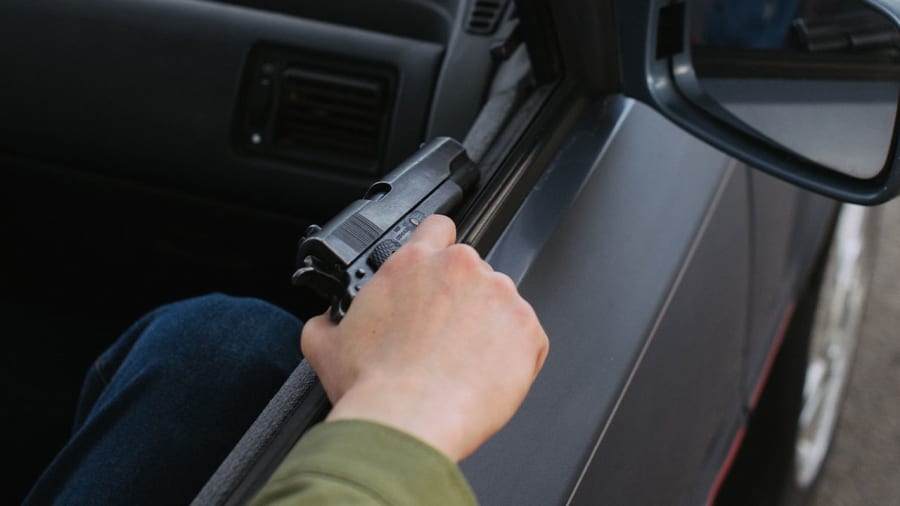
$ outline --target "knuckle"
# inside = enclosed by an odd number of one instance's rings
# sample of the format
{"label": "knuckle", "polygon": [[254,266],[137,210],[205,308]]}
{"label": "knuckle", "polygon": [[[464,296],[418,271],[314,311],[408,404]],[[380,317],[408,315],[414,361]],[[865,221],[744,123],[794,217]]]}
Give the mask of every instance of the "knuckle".
{"label": "knuckle", "polygon": [[427,245],[420,243],[416,242],[416,243],[407,244],[404,248],[402,248],[397,252],[403,252],[405,256],[409,257],[408,260],[420,260],[426,257],[430,253],[430,249]]}
{"label": "knuckle", "polygon": [[456,244],[448,247],[445,253],[448,261],[452,267],[466,271],[470,271],[481,267],[482,261],[479,255],[475,249],[468,245],[462,244]]}
{"label": "knuckle", "polygon": [[378,271],[392,271],[401,265],[409,263],[416,263],[421,261],[429,255],[429,249],[426,245],[419,243],[407,243],[388,258]]}
{"label": "knuckle", "polygon": [[492,272],[490,276],[490,285],[494,293],[508,298],[512,298],[517,301],[524,302],[519,295],[517,287],[510,277],[500,272]]}
{"label": "knuckle", "polygon": [[[515,318],[521,327],[540,330],[540,326],[536,315],[531,305],[522,299],[520,297],[513,310]],[[538,332],[538,334],[543,334],[542,332]]]}
{"label": "knuckle", "polygon": [[533,330],[531,334],[538,338],[538,344],[542,347],[546,346],[548,339],[541,326],[539,320],[535,311],[531,304],[522,297],[513,281],[507,275],[500,273],[493,273],[491,282],[493,286],[493,290],[494,298],[504,304],[505,308],[509,315],[519,328],[523,328]]}

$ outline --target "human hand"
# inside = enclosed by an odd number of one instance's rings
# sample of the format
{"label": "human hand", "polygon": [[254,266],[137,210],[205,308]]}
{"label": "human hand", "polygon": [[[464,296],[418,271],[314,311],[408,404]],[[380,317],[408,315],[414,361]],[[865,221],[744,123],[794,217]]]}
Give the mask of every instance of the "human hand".
{"label": "human hand", "polygon": [[398,428],[421,438],[457,462],[472,453],[511,418],[525,397],[548,353],[548,339],[530,305],[520,297],[514,284],[507,276],[496,272],[469,246],[454,244],[456,232],[452,219],[437,215],[426,218],[403,247],[391,256],[358,294],[339,326],[332,323],[327,314],[310,319],[303,328],[301,343],[304,356],[315,369],[333,406],[327,420],[347,418],[368,419]]}

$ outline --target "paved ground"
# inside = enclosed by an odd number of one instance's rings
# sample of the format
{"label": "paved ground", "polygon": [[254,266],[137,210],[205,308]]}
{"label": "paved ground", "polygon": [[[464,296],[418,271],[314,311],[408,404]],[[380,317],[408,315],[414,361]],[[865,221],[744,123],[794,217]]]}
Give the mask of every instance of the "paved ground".
{"label": "paved ground", "polygon": [[815,498],[811,503],[816,506],[900,505],[900,200],[883,207],[880,241],[873,285],[861,339],[836,437]]}

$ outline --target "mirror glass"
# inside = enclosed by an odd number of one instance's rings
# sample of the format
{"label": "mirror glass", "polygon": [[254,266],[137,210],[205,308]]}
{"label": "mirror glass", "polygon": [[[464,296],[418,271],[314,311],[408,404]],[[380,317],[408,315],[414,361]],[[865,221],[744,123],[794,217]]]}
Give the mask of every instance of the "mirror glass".
{"label": "mirror glass", "polygon": [[864,179],[876,176],[886,164],[893,137],[900,93],[900,32],[887,16],[867,3],[857,0],[694,0],[688,9],[692,72],[675,72],[681,88],[693,91],[703,105],[744,128],[749,126],[759,135],[811,160],[848,175]]}

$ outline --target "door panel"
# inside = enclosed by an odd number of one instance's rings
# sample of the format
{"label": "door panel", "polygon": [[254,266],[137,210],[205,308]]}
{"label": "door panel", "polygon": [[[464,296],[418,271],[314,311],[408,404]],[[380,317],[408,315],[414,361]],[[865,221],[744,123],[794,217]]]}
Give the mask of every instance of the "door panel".
{"label": "door panel", "polygon": [[[590,108],[487,258],[496,268],[521,281],[519,289],[536,310],[551,339],[549,358],[520,411],[504,429],[461,465],[483,504],[563,504],[570,496],[652,335],[660,338],[660,352],[652,351],[648,360],[670,366],[672,370],[637,372],[651,380],[711,366],[710,377],[726,378],[712,388],[712,405],[692,411],[684,405],[682,428],[711,409],[728,409],[727,397],[738,392],[741,331],[746,293],[747,255],[739,249],[747,244],[746,201],[741,177],[728,186],[728,158],[685,133],[641,104],[627,106],[619,123],[605,120],[603,105]],[[678,336],[692,319],[688,307],[668,302],[703,224],[714,202],[723,190],[732,195],[721,217],[711,218],[708,227],[734,229],[693,253],[696,260],[726,255],[698,274],[717,276],[729,291],[709,290],[683,294],[719,300],[711,307],[724,313],[698,327],[686,346],[678,347]],[[630,437],[633,452],[648,452],[640,446],[650,443],[649,435],[628,431],[629,436],[607,435],[611,440]],[[697,350],[711,344],[718,355],[698,356]],[[721,435],[715,431],[704,438],[704,448]],[[642,396],[656,384],[652,381],[635,392]],[[616,464],[605,455],[596,461],[604,466]],[[668,315],[659,328],[654,327],[661,313]],[[677,409],[678,402],[660,409]],[[523,263],[516,251],[530,259]]]}
{"label": "door panel", "polygon": [[726,173],[727,181],[718,200],[710,203],[707,225],[697,234],[695,247],[656,328],[652,331],[648,345],[636,371],[576,493],[572,504],[702,504],[731,444],[733,435],[744,419],[740,391],[742,367],[741,349],[746,331],[746,308],[750,260],[747,179],[746,173],[732,167]]}
{"label": "door panel", "polygon": [[746,167],[750,178],[753,228],[752,236],[753,258],[750,307],[750,328],[747,338],[746,371],[743,389],[743,397],[750,401],[785,318],[791,315],[786,313],[810,275],[817,255],[824,243],[837,205],[836,201],[798,188],[754,169]]}

